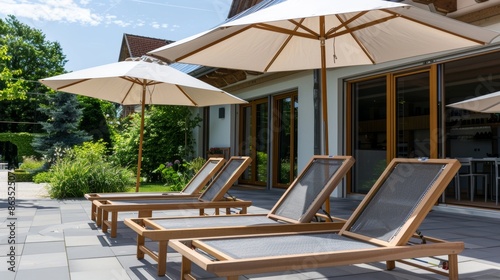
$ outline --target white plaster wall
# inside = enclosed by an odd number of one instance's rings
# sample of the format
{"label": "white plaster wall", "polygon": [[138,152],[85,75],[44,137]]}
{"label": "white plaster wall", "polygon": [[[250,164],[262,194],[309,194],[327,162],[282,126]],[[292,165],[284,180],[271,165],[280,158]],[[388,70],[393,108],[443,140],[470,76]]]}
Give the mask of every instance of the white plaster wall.
{"label": "white plaster wall", "polygon": [[[231,119],[235,118],[234,109],[234,105],[221,105],[217,106],[211,106],[209,116],[210,120],[209,135],[209,147],[231,147],[231,140],[235,136],[236,132],[236,128],[232,124]],[[225,108],[225,118],[219,118],[219,108]]]}

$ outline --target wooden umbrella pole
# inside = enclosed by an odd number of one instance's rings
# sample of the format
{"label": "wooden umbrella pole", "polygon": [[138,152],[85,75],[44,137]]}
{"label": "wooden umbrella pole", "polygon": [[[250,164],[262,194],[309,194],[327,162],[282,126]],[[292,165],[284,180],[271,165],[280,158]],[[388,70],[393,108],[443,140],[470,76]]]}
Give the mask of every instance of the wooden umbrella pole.
{"label": "wooden umbrella pole", "polygon": [[[328,134],[328,123],[327,100],[327,88],[326,65],[326,56],[325,43],[326,39],[325,28],[325,20],[323,16],[320,19],[320,32],[321,40],[320,44],[321,56],[321,99],[322,109],[323,123],[324,155],[329,155]],[[325,211],[330,214],[330,201],[328,197],[324,203]]]}
{"label": "wooden umbrella pole", "polygon": [[326,39],[325,28],[325,20],[323,15],[320,19],[320,36],[321,40],[320,44],[321,56],[321,93],[322,111],[323,121],[324,155],[329,155],[328,136],[328,123],[327,100],[327,88],[326,65],[326,56],[325,43]]}
{"label": "wooden umbrella pole", "polygon": [[137,169],[136,188],[136,192],[139,192],[140,184],[141,169],[142,159],[142,147],[143,143],[144,125],[145,104],[146,90],[146,86],[144,83],[143,88],[142,98],[141,107],[141,113],[140,134],[139,144],[138,159]]}

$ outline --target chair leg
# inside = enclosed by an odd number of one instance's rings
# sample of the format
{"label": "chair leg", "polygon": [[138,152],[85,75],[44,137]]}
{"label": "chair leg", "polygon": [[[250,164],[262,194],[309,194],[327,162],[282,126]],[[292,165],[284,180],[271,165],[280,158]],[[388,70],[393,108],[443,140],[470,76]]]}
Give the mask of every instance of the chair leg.
{"label": "chair leg", "polygon": [[496,178],[495,183],[495,202],[497,206],[498,204],[498,199],[499,193],[498,195],[499,183],[499,178]]}
{"label": "chair leg", "polygon": [[474,176],[471,176],[470,179],[470,185],[469,187],[470,191],[469,193],[470,197],[470,201],[473,201],[474,200],[475,192],[474,194],[475,188],[475,183]]}
{"label": "chair leg", "polygon": [[167,249],[168,241],[159,241],[158,256],[158,265],[157,272],[158,276],[164,276],[166,273],[167,252]]}
{"label": "chair leg", "polygon": [[449,271],[448,272],[449,278],[450,280],[454,280],[459,278],[458,269],[458,256],[455,254],[450,254],[452,255],[448,255],[448,260],[449,264],[448,267]]}
{"label": "chair leg", "polygon": [[488,175],[485,175],[484,178],[484,188],[485,202],[489,201],[488,200],[488,196],[487,198],[488,192]]}
{"label": "chair leg", "polygon": [[471,177],[471,184],[470,188],[471,192],[471,199],[469,200],[473,201],[475,196],[476,184],[476,177],[482,177],[483,179],[482,183],[483,183],[485,199],[485,202],[487,202],[488,188],[488,175],[486,174],[476,174],[472,176]]}

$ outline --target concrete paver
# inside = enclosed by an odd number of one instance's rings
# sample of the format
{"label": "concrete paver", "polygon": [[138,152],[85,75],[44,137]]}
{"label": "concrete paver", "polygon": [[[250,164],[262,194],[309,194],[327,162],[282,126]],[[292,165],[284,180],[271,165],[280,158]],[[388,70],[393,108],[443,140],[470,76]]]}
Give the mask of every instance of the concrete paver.
{"label": "concrete paver", "polygon": [[[167,277],[157,277],[156,272],[156,264],[147,256],[142,260],[136,260],[136,235],[121,222],[117,238],[110,238],[108,233],[103,233],[90,219],[90,202],[82,199],[55,200],[47,198],[47,192],[41,185],[29,183],[16,183],[15,214],[10,216],[6,172],[0,172],[0,279],[10,280],[79,279],[180,279],[180,255],[169,249]],[[422,224],[421,231],[427,235],[451,241],[465,241],[465,249],[459,256],[460,279],[477,279],[481,280],[500,279],[500,212],[468,209],[443,205],[434,208]],[[446,279],[444,277],[411,267],[399,264],[397,269],[386,272],[384,263],[371,263],[331,268],[323,268],[252,275],[245,275],[249,279],[341,279]],[[279,190],[270,191],[237,189],[230,191],[233,196],[253,201],[253,206],[248,210],[252,213],[267,213],[283,192]],[[347,219],[360,201],[353,199],[331,199],[332,214]],[[220,279],[206,272],[194,269],[202,279]],[[154,212],[158,216],[173,215],[172,211]],[[180,211],[174,215],[196,214],[196,212]],[[134,217],[134,213],[124,213],[119,218]],[[8,226],[15,225],[14,232]],[[436,260],[426,260],[431,263]]]}

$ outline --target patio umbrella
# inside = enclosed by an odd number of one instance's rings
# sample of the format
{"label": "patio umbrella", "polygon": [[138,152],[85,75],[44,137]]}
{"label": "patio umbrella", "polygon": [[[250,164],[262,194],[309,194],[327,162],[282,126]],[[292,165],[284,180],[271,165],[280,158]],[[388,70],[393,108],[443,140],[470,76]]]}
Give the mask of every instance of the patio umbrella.
{"label": "patio umbrella", "polygon": [[498,92],[491,93],[459,102],[446,105],[448,107],[462,109],[476,112],[487,113],[500,113],[500,91]]}
{"label": "patio umbrella", "polygon": [[330,0],[265,0],[256,6],[232,18],[215,28],[152,51],[148,54],[172,61],[216,67],[268,72],[314,69],[321,69],[321,84],[324,152],[328,155],[328,128],[327,105],[326,68],[378,63],[437,52],[486,44],[496,37],[498,33],[467,24],[405,4],[378,0],[352,0],[348,1]]}
{"label": "patio umbrella", "polygon": [[40,80],[40,82],[56,90],[102,99],[125,105],[142,105],[141,114],[136,193],[139,189],[142,154],[145,104],[170,105],[180,105],[201,107],[214,105],[246,103],[245,101],[173,68],[158,60],[146,57],[141,57],[81,70]]}

